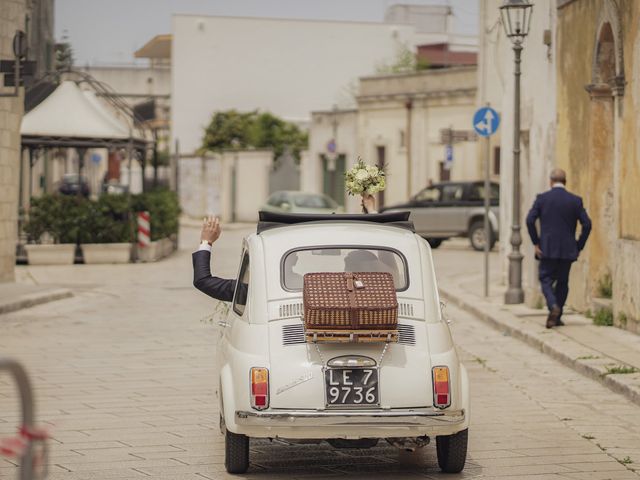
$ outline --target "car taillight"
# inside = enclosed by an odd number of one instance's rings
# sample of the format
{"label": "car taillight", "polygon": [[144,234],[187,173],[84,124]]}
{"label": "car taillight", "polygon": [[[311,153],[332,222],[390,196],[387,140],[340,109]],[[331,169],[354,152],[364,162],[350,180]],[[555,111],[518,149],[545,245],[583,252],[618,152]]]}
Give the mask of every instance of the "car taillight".
{"label": "car taillight", "polygon": [[251,407],[257,410],[262,410],[268,408],[269,402],[268,368],[253,367],[250,372],[251,386]]}
{"label": "car taillight", "polygon": [[447,408],[451,403],[450,392],[449,371],[448,367],[442,366],[438,366],[432,368],[433,378],[433,386],[434,406],[438,408]]}

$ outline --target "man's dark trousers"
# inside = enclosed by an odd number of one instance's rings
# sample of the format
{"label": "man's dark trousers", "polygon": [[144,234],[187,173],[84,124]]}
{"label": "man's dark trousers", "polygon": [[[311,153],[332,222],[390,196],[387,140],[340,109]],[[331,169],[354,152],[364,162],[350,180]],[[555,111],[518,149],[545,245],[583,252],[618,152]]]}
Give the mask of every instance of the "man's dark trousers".
{"label": "man's dark trousers", "polygon": [[539,270],[539,278],[543,295],[544,295],[549,311],[554,305],[558,306],[562,310],[567,298],[569,288],[568,283],[572,260],[560,259],[540,259]]}

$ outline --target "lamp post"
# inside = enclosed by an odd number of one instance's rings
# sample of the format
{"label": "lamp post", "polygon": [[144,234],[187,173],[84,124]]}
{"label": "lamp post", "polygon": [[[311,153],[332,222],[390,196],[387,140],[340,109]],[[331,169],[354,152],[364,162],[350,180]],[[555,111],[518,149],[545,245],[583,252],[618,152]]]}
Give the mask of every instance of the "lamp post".
{"label": "lamp post", "polygon": [[523,256],[520,250],[522,239],[520,221],[520,74],[521,53],[523,48],[522,44],[529,31],[532,7],[533,5],[526,0],[505,0],[500,9],[503,27],[507,36],[512,42],[515,56],[514,113],[513,126],[514,130],[513,145],[513,178],[512,203],[513,210],[510,243],[513,248],[508,256],[509,262],[509,283],[505,298],[505,304],[518,304],[524,302],[524,292],[522,286],[522,264]]}

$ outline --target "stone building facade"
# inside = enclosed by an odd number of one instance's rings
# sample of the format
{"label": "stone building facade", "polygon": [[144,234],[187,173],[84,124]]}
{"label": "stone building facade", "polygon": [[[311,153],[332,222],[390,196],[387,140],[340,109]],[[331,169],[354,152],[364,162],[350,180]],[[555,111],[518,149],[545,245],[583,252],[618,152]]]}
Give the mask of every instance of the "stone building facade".
{"label": "stone building facade", "polygon": [[557,135],[556,156],[558,165],[566,169],[570,178],[575,179],[575,190],[582,196],[593,223],[593,230],[584,255],[584,261],[578,264],[572,277],[570,302],[579,308],[592,308],[603,295],[610,277],[614,321],[621,326],[640,332],[640,215],[638,208],[640,201],[640,58],[640,2],[633,0],[559,0],[557,15]]}
{"label": "stone building facade", "polygon": [[[476,153],[476,137],[472,130],[472,119],[476,104],[477,75],[475,66],[431,70],[402,74],[380,75],[360,78],[357,100],[357,109],[313,112],[310,133],[310,149],[302,169],[302,188],[308,191],[323,192],[331,196],[349,212],[359,211],[359,199],[346,196],[342,173],[349,168],[361,157],[367,163],[385,166],[390,179],[387,188],[378,200],[382,206],[403,202],[432,182],[443,180],[475,180],[482,177],[481,164]],[[452,141],[453,161],[450,169],[444,169],[446,153],[444,132],[450,129],[458,133]],[[328,149],[331,139],[335,140],[337,151],[332,155]]]}
{"label": "stone building facade", "polygon": [[[21,87],[19,97],[0,97],[0,282],[13,281],[17,233],[18,198],[20,161],[20,127],[24,109],[24,93]],[[51,68],[53,60],[53,0],[2,0],[0,11],[0,59],[9,60],[14,59],[12,45],[14,36],[17,30],[26,31],[29,43],[28,59],[37,61],[36,76],[41,75]],[[4,88],[0,82],[0,93],[5,94],[13,92],[13,88]]]}
{"label": "stone building facade", "polygon": [[[20,149],[20,126],[23,113],[23,95],[16,97],[0,97],[0,281],[12,281],[14,277],[14,272],[16,241],[19,167]],[[3,0],[0,12],[0,59],[13,59],[12,41],[16,30],[25,30],[26,0]],[[11,93],[13,88],[0,87],[0,93]]]}

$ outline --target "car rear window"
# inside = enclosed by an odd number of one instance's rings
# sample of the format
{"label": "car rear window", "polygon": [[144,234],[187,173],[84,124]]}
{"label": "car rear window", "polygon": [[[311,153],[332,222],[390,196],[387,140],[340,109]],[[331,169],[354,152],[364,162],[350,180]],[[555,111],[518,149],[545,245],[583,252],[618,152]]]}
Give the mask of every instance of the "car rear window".
{"label": "car rear window", "polygon": [[286,290],[295,291],[302,290],[304,274],[319,272],[389,272],[393,277],[395,286],[398,291],[405,290],[409,286],[408,270],[405,257],[399,252],[390,248],[376,247],[346,247],[333,246],[329,247],[297,249],[286,253],[281,260],[281,282]]}

